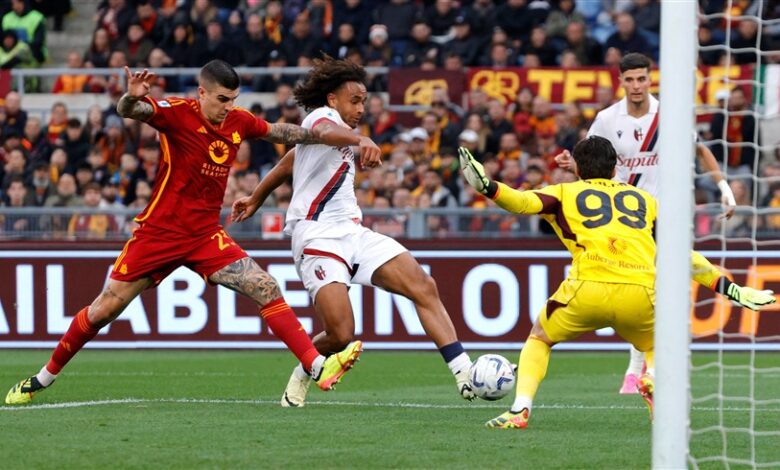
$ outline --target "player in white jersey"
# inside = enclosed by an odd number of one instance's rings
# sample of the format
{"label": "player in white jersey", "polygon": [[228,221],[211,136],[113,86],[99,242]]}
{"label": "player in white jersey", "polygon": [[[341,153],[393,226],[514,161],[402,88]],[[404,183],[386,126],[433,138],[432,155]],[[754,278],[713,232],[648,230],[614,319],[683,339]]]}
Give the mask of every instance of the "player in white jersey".
{"label": "player in white jersey", "polygon": [[[620,82],[625,94],[624,98],[598,113],[587,135],[597,135],[610,140],[618,154],[615,180],[636,186],[657,197],[659,160],[657,152],[658,147],[659,101],[648,92],[651,85],[650,72],[651,60],[642,54],[630,53],[624,56],[620,64]],[[700,254],[692,252],[696,269],[693,276],[700,284],[725,295],[743,305],[755,310],[766,304],[774,302],[774,297],[761,291],[726,282],[726,278]],[[728,218],[733,215],[736,205],[732,191],[721,173],[717,161],[706,146],[696,143],[697,156],[703,168],[710,173],[720,189],[722,202],[725,207],[722,217]],[[644,354],[632,347],[630,360],[620,391],[621,395],[636,393],[644,362]],[[575,163],[569,152],[565,151],[555,157],[560,167],[574,170]]]}
{"label": "player in white jersey", "polygon": [[[355,157],[351,145],[360,146],[360,162],[365,168],[381,164],[381,154],[376,144],[352,131],[359,123],[367,96],[365,84],[366,74],[363,68],[348,61],[326,58],[316,60],[305,81],[293,90],[297,102],[311,112],[301,125],[319,136],[343,135],[344,146],[300,145],[288,153],[261,182],[251,196],[239,199],[233,204],[233,219],[239,221],[250,218],[274,188],[293,176],[293,195],[287,214],[285,232],[292,236],[292,250],[297,271],[313,301],[316,313],[324,325],[324,331],[316,335],[312,342],[323,355],[339,351],[353,339],[355,325],[348,290],[351,283],[379,287],[412,300],[424,329],[437,346],[453,374],[462,397],[472,401],[474,397],[468,378],[471,361],[458,340],[454,327],[438,295],[436,284],[405,248],[393,239],[361,226],[362,215],[354,194]],[[293,372],[281,400],[283,407],[303,406],[311,379],[299,364]]]}

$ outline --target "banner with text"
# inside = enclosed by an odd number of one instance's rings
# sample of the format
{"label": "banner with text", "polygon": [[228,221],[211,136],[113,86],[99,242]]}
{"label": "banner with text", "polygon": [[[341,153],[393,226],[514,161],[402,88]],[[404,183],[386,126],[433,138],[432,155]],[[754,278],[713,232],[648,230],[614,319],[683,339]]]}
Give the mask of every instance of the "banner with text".
{"label": "banner with text", "polygon": [[[470,348],[517,349],[530,331],[531,325],[570,267],[570,255],[563,251],[414,251],[415,256],[438,283],[439,292],[462,341]],[[150,289],[133,301],[118,319],[103,330],[89,346],[108,348],[279,348],[284,347],[261,321],[255,304],[225,288],[208,286],[198,274],[180,267],[154,289]],[[77,311],[90,303],[103,288],[118,251],[0,251],[0,348],[54,347]],[[690,314],[697,348],[712,349],[722,340],[729,349],[780,349],[780,316],[777,308],[757,313],[734,305],[693,284],[693,296],[699,306]],[[355,314],[356,334],[374,349],[431,349],[435,347],[425,334],[411,301],[375,288],[352,286],[350,295]],[[287,250],[249,252],[280,284],[283,294],[309,333],[321,331],[308,295],[300,282]],[[703,252],[714,260],[723,256],[730,276],[753,287],[780,289],[780,252]],[[562,349],[626,349],[626,344],[609,329],[583,335],[579,340],[558,346]],[[766,339],[775,336],[773,341],[751,341],[751,337]],[[720,331],[740,335],[717,336]]]}

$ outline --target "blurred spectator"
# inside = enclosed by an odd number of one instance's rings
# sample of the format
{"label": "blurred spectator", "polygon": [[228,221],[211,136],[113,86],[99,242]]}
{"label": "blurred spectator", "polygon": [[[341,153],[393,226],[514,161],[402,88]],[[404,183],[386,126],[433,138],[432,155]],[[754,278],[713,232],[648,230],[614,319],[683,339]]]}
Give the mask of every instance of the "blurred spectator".
{"label": "blurred spectator", "polygon": [[463,14],[471,22],[472,32],[475,38],[478,38],[481,42],[487,39],[490,35],[496,23],[495,19],[496,7],[492,0],[475,0],[471,6],[466,8]]}
{"label": "blurred spectator", "polygon": [[519,159],[504,159],[502,163],[502,168],[500,172],[500,181],[510,187],[515,189],[520,188],[524,181],[522,168]]}
{"label": "blurred spectator", "polygon": [[356,37],[353,25],[346,23],[342,23],[337,29],[330,48],[330,55],[338,59],[342,59],[346,58],[348,52],[352,49],[356,49],[360,46]]}
{"label": "blurred spectator", "polygon": [[120,38],[126,36],[128,28],[134,19],[135,13],[133,9],[129,7],[126,0],[105,0],[99,5],[96,17],[96,23],[98,28],[105,29],[108,34],[109,42],[113,43]]}
{"label": "blurred spectator", "polygon": [[558,62],[558,52],[548,39],[544,29],[542,26],[536,26],[531,30],[530,40],[525,42],[521,50],[523,54],[532,54],[538,57],[542,66],[555,66]]}
{"label": "blurred spectator", "polygon": [[[19,176],[15,176],[10,181],[6,193],[5,207],[21,208],[27,206],[28,199],[27,195],[29,191],[25,185],[23,179]],[[38,230],[37,217],[24,214],[5,214],[3,222],[3,231],[7,232],[29,232]]]}
{"label": "blurred spectator", "polygon": [[[17,38],[17,33],[13,30],[5,30],[2,35],[2,43],[0,43],[0,69],[24,68],[35,67],[37,64],[28,45]],[[31,87],[35,87],[35,82],[31,82]]]}
{"label": "blurred spectator", "polygon": [[127,206],[135,200],[135,189],[137,180],[143,176],[140,171],[138,158],[134,155],[127,153],[120,156],[120,166],[116,172],[111,176],[110,183],[117,187],[117,199]]}
{"label": "blurred spectator", "polygon": [[115,51],[123,51],[127,60],[127,65],[133,68],[144,66],[147,62],[147,58],[150,52],[155,46],[153,42],[147,38],[145,30],[137,23],[132,23],[128,26],[127,35],[119,39],[115,46]]}
{"label": "blurred spectator", "polygon": [[561,39],[565,37],[568,26],[572,23],[584,23],[585,19],[581,13],[575,9],[575,0],[559,0],[556,8],[548,16],[544,25],[547,36],[551,38],[557,38]]}
{"label": "blurred spectator", "polygon": [[634,0],[628,9],[627,12],[632,15],[636,22],[637,27],[646,32],[652,33],[657,37],[660,30],[660,4],[655,0]]}
{"label": "blurred spectator", "polygon": [[266,119],[268,122],[275,123],[281,118],[282,113],[282,109],[286,102],[293,98],[292,89],[292,85],[285,83],[280,83],[275,88],[275,106],[266,110]]}
{"label": "blurred spectator", "polygon": [[39,207],[43,206],[48,197],[56,193],[56,189],[51,179],[51,175],[49,170],[49,166],[44,162],[40,162],[33,167],[33,171],[30,180],[30,190],[27,194],[27,201],[26,205]]}
{"label": "blurred spectator", "polygon": [[32,166],[40,162],[48,162],[53,148],[43,132],[41,121],[39,117],[30,117],[25,126],[24,133],[21,144],[28,156]]}
{"label": "blurred spectator", "polygon": [[417,6],[412,2],[408,0],[391,0],[390,2],[378,5],[374,10],[374,23],[386,25],[390,43],[393,50],[393,61],[394,65],[403,65],[403,59],[406,55],[406,48],[409,41],[409,32],[411,31],[416,20],[420,19],[420,12]]}
{"label": "blurred spectator", "polygon": [[[243,51],[243,55],[245,64],[250,67],[258,67],[267,65],[269,52],[275,48],[273,44],[265,35],[261,15],[253,14],[247,17],[246,24],[246,36],[245,41],[240,44]],[[249,78],[246,82],[252,82]]]}
{"label": "blurred spectator", "polygon": [[287,59],[288,66],[297,66],[299,57],[314,57],[319,47],[316,40],[312,35],[307,13],[302,13],[296,17],[291,29],[290,34],[285,36],[282,46]]}
{"label": "blurred spectator", "polygon": [[0,123],[2,126],[2,136],[12,130],[16,131],[17,135],[22,135],[27,121],[27,112],[21,108],[21,95],[17,92],[11,91],[5,96],[5,100],[2,112],[0,114]]}
{"label": "blurred spectator", "polygon": [[482,61],[482,65],[490,67],[509,67],[517,64],[517,58],[513,52],[506,43],[500,42],[494,42],[489,49],[488,57],[483,57]]}
{"label": "blurred spectator", "polygon": [[326,41],[333,36],[334,31],[338,31],[338,27],[334,28],[333,20],[334,6],[332,0],[310,0],[305,9],[310,25],[311,35],[318,40]]}
{"label": "blurred spectator", "polygon": [[122,119],[114,115],[106,117],[104,133],[98,140],[96,145],[103,156],[103,161],[113,172],[119,166],[121,155],[125,153],[132,153],[134,149],[132,144],[126,136]]}
{"label": "blurred spectator", "polygon": [[83,196],[83,190],[85,186],[89,183],[95,182],[94,176],[94,172],[91,167],[89,163],[85,162],[78,165],[74,175],[76,180],[77,192]]}
{"label": "blurred spectator", "polygon": [[194,63],[193,54],[194,35],[189,24],[183,21],[178,20],[173,24],[173,29],[162,45],[163,49],[171,60],[171,65],[175,67],[189,67]]}
{"label": "blurred spectator", "polygon": [[49,165],[49,172],[51,180],[54,184],[58,184],[60,179],[61,175],[65,173],[67,168],[68,160],[67,154],[65,152],[62,148],[55,148],[51,155]]}
{"label": "blurred spectator", "polygon": [[[364,1],[360,0],[345,0],[334,2],[337,8],[334,8],[333,17],[333,28],[336,29],[342,24],[350,24],[353,26],[357,40],[359,44],[365,44],[369,38],[369,29],[371,18],[371,11]],[[386,59],[389,63],[390,56]]]}
{"label": "blurred spectator", "polygon": [[[78,75],[64,74],[58,76],[51,91],[55,94],[60,93],[68,94],[73,93],[80,93],[84,92],[90,79],[89,74],[83,73]],[[70,51],[67,56],[67,67],[73,69],[83,69],[84,65],[82,56],[77,51]]]}
{"label": "blurred spectator", "polygon": [[544,22],[547,16],[539,10],[532,11],[528,6],[526,0],[508,0],[505,4],[497,7],[495,19],[497,26],[504,30],[515,46],[519,45],[521,41],[527,40],[533,27]]}
{"label": "blurred spectator", "polygon": [[393,148],[393,138],[398,134],[399,129],[395,122],[397,118],[395,114],[386,109],[384,101],[381,95],[375,94],[369,97],[361,128],[361,133],[370,137],[382,150],[384,155],[389,155]]}
{"label": "blurred spectator", "polygon": [[246,41],[247,37],[244,18],[244,13],[238,9],[234,9],[230,11],[226,22],[220,21],[223,26],[223,35],[228,42],[239,48]]}
{"label": "blurred spectator", "polygon": [[[93,214],[95,213],[81,214],[77,213],[73,214],[68,225],[68,235],[89,239],[105,239],[109,236],[118,232],[118,228],[115,219],[111,215],[105,214]],[[86,184],[83,190],[82,195],[85,208],[95,210],[100,207],[101,199],[101,186],[95,182]]]}
{"label": "blurred spectator", "polygon": [[615,22],[617,29],[607,40],[605,44],[605,49],[615,48],[623,54],[631,52],[641,53],[651,57],[655,55],[647,41],[637,30],[634,17],[628,13],[622,12],[617,15]]}
{"label": "blurred spectator", "polygon": [[212,4],[210,0],[194,0],[190,3],[191,7],[189,13],[189,22],[193,28],[193,31],[196,37],[205,37],[207,26],[210,22],[218,21],[217,15],[219,10]]}
{"label": "blurred spectator", "polygon": [[[108,180],[101,188],[101,199],[99,207],[117,212],[123,211],[125,207],[120,201],[118,195],[118,186],[114,183]],[[125,216],[117,214],[113,216],[118,232],[122,232],[125,224]]]}
{"label": "blurred spectator", "polygon": [[234,66],[241,64],[243,60],[241,50],[237,45],[233,44],[223,36],[223,29],[221,24],[215,20],[207,22],[205,38],[200,39],[196,39],[194,46],[195,50],[192,66],[201,66],[214,59],[220,59],[225,61]]}
{"label": "blurred spectator", "polygon": [[[715,47],[720,46],[719,42],[714,40],[710,26],[705,23],[701,23],[698,29],[698,56],[700,65],[715,66],[719,64],[724,51],[719,49],[715,49]],[[709,50],[705,48],[713,48]]]}
{"label": "blurred spectator", "polygon": [[435,0],[434,3],[425,10],[424,15],[425,22],[430,26],[431,30],[432,40],[437,43],[443,44],[452,39],[452,33],[451,29],[455,22],[455,18],[460,14],[454,6],[452,0]]}
{"label": "blurred spectator", "polygon": [[25,181],[28,175],[26,174],[27,160],[25,154],[21,148],[15,148],[6,154],[3,170],[4,175],[0,186],[0,190],[6,190],[14,178],[18,177]]}
{"label": "blurred spectator", "polygon": [[418,21],[413,26],[411,32],[411,41],[407,44],[404,56],[403,66],[420,66],[426,58],[432,60],[437,63],[439,55],[439,45],[431,40],[431,29],[424,21]]}
{"label": "blurred spectator", "polygon": [[[100,93],[119,94],[123,94],[123,87],[122,82],[124,75],[116,73],[108,75],[92,75],[87,85],[91,92]],[[114,50],[109,56],[109,60],[107,66],[114,69],[120,69],[128,65],[125,52],[120,50]]]}
{"label": "blurred spectator", "polygon": [[143,28],[146,37],[155,44],[160,44],[164,37],[164,24],[165,20],[158,12],[154,5],[152,0],[137,0],[135,21]]}
{"label": "blurred spectator", "polygon": [[[78,196],[77,191],[75,177],[67,172],[61,175],[57,184],[57,192],[48,198],[44,204],[44,207],[78,207],[82,205],[82,199]],[[50,216],[42,216],[40,220],[41,229],[52,233],[55,237],[63,235],[67,229],[69,220],[68,216],[58,215],[52,215]]]}
{"label": "blurred spectator", "polygon": [[458,55],[462,60],[462,64],[468,66],[476,65],[481,43],[479,39],[474,37],[471,33],[471,25],[468,19],[464,15],[460,15],[454,18],[453,29],[454,37],[443,46],[444,55],[454,54]]}
{"label": "blurred spectator", "polygon": [[554,157],[563,151],[564,149],[559,146],[556,141],[556,133],[548,129],[538,132],[536,135],[536,150],[534,154],[542,158],[545,164],[544,169],[551,169],[557,167],[557,164]]}
{"label": "blurred spectator", "polygon": [[49,120],[46,129],[46,135],[49,142],[53,145],[59,146],[63,144],[62,135],[67,126],[68,118],[68,109],[64,102],[59,102],[59,101],[52,104]]}
{"label": "blurred spectator", "polygon": [[486,144],[485,151],[493,154],[497,153],[499,149],[499,140],[502,134],[513,133],[513,126],[507,118],[506,110],[504,104],[500,101],[496,99],[491,99],[488,106],[488,118],[487,125],[490,131]]}
{"label": "blurred spectator", "polygon": [[137,170],[138,174],[138,181],[136,184],[136,195],[138,198],[138,185],[140,181],[144,181],[151,185],[155,180],[159,168],[160,156],[160,146],[152,142],[145,142],[141,147],[138,152],[140,159],[139,169]]}
{"label": "blurred spectator", "polygon": [[22,134],[18,133],[15,129],[11,129],[2,136],[3,144],[1,149],[0,147],[0,168],[6,162],[9,155],[11,151],[18,149],[22,149]]}
{"label": "blurred spectator", "polygon": [[85,162],[90,149],[90,144],[87,132],[82,128],[81,123],[78,118],[72,118],[68,120],[64,134],[62,136],[62,147],[67,153],[70,168],[74,168],[84,162]]}
{"label": "blurred spectator", "polygon": [[620,61],[622,60],[623,54],[621,50],[616,47],[610,47],[605,51],[604,62],[604,66],[615,67],[619,67]]}
{"label": "blurred spectator", "polygon": [[392,49],[388,43],[388,32],[386,26],[377,24],[372,26],[370,28],[368,45],[364,47],[363,54],[367,61],[376,60],[378,55],[386,66],[392,59],[393,52]]}
{"label": "blurred spectator", "polygon": [[427,148],[429,136],[425,129],[421,127],[415,127],[408,132],[409,140],[408,153],[417,166],[429,159],[429,155],[427,152]]}
{"label": "blurred spectator", "polygon": [[481,88],[476,88],[469,91],[468,100],[468,107],[470,112],[478,114],[481,117],[486,117],[488,112],[488,102],[489,98],[484,89],[480,87]]}
{"label": "blurred spectator", "polygon": [[780,184],[775,183],[770,186],[770,191],[768,195],[768,200],[762,205],[779,212],[774,212],[769,215],[766,215],[764,225],[767,230],[775,232],[780,231]]}
{"label": "blurred spectator", "polygon": [[760,140],[755,118],[749,107],[744,91],[739,87],[732,89],[728,101],[727,119],[724,119],[724,113],[715,114],[710,124],[710,130],[714,143],[711,149],[716,159],[720,162],[725,162],[727,166],[726,175],[753,175],[756,167],[756,147],[751,144]]}
{"label": "blurred spectator", "polygon": [[[742,19],[737,24],[735,30],[732,30],[730,43],[731,53],[733,63],[741,65],[755,63],[757,62],[758,54],[759,50],[766,50],[765,41],[760,42],[758,32],[758,23],[752,19]],[[735,49],[744,49],[741,51],[735,51]]]}
{"label": "blurred spectator", "polygon": [[448,52],[444,55],[443,64],[443,69],[448,71],[463,72],[465,65],[461,56],[454,52]]}
{"label": "blurred spectator", "polygon": [[522,164],[524,167],[527,156],[522,150],[517,135],[512,132],[507,132],[500,135],[498,152],[496,154],[496,159],[502,169],[506,162],[506,161],[513,160],[520,161],[522,158]]}
{"label": "blurred spectator", "polygon": [[46,22],[44,16],[38,11],[31,9],[28,0],[11,0],[11,6],[12,10],[4,15],[2,19],[2,31],[14,31],[18,40],[28,45],[35,61],[39,65],[47,61],[48,57],[48,51],[46,45]]}
{"label": "blurred spectator", "polygon": [[277,45],[281,44],[283,35],[285,32],[283,22],[283,12],[281,2],[277,0],[270,0],[266,7],[266,13],[263,22],[266,37],[275,44]]}
{"label": "blurred spectator", "polygon": [[536,134],[543,133],[549,133],[553,135],[557,134],[557,126],[554,112],[548,99],[537,95],[533,101],[533,111],[529,123]]}
{"label": "blurred spectator", "polygon": [[90,144],[95,144],[102,135],[104,124],[104,117],[100,105],[94,104],[87,109],[87,113],[86,122],[84,126],[84,132],[89,143]]}
{"label": "blurred spectator", "polygon": [[108,66],[108,61],[111,53],[110,38],[109,34],[106,29],[99,27],[93,33],[90,45],[84,54],[84,62],[96,68],[104,68]]}
{"label": "blurred spectator", "polygon": [[475,113],[471,113],[466,117],[464,129],[459,136],[459,146],[466,146],[478,160],[482,161],[482,157],[485,151],[486,144],[489,131],[485,125],[481,116]]}
{"label": "blurred spectator", "polygon": [[538,165],[532,164],[526,170],[524,176],[524,181],[519,187],[524,190],[534,190],[541,189],[546,186],[545,180],[547,175],[547,171]]}
{"label": "blurred spectator", "polygon": [[48,18],[49,17],[53,17],[53,30],[58,32],[63,30],[64,18],[72,10],[71,0],[35,0],[35,8]]}
{"label": "blurred spectator", "polygon": [[603,53],[601,45],[593,39],[587,36],[585,24],[581,22],[572,22],[567,25],[565,33],[566,48],[572,51],[576,55],[579,62],[583,65],[599,65],[603,63]]}
{"label": "blurred spectator", "polygon": [[[105,162],[103,154],[99,148],[91,148],[88,154],[85,164],[81,164],[87,166],[91,174],[91,180],[96,182],[101,185],[104,185],[109,181],[112,174]],[[78,187],[83,187],[80,183]]]}

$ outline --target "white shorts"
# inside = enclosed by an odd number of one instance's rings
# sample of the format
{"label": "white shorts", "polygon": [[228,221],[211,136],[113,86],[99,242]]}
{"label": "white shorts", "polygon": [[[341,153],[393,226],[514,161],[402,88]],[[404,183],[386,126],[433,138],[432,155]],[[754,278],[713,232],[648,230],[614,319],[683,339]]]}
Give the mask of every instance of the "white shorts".
{"label": "white shorts", "polygon": [[395,240],[353,222],[333,222],[299,221],[294,228],[292,236],[292,251],[297,272],[312,299],[316,300],[317,291],[325,285],[335,282],[347,285],[354,284],[372,286],[371,280],[374,272],[380,267],[392,259],[408,250]]}

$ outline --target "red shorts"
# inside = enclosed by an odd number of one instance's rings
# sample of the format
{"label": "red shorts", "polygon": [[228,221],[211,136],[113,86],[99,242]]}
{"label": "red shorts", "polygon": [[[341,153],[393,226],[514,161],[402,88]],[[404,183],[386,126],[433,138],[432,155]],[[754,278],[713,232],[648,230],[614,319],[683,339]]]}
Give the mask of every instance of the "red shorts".
{"label": "red shorts", "polygon": [[203,276],[204,280],[227,265],[248,256],[245,251],[235,243],[220,225],[216,227],[213,234],[186,238],[171,238],[168,232],[163,236],[159,230],[142,226],[135,230],[131,239],[126,243],[122,252],[115,262],[111,275],[112,279],[129,282],[150,277],[157,285],[179,266],[185,266]]}

